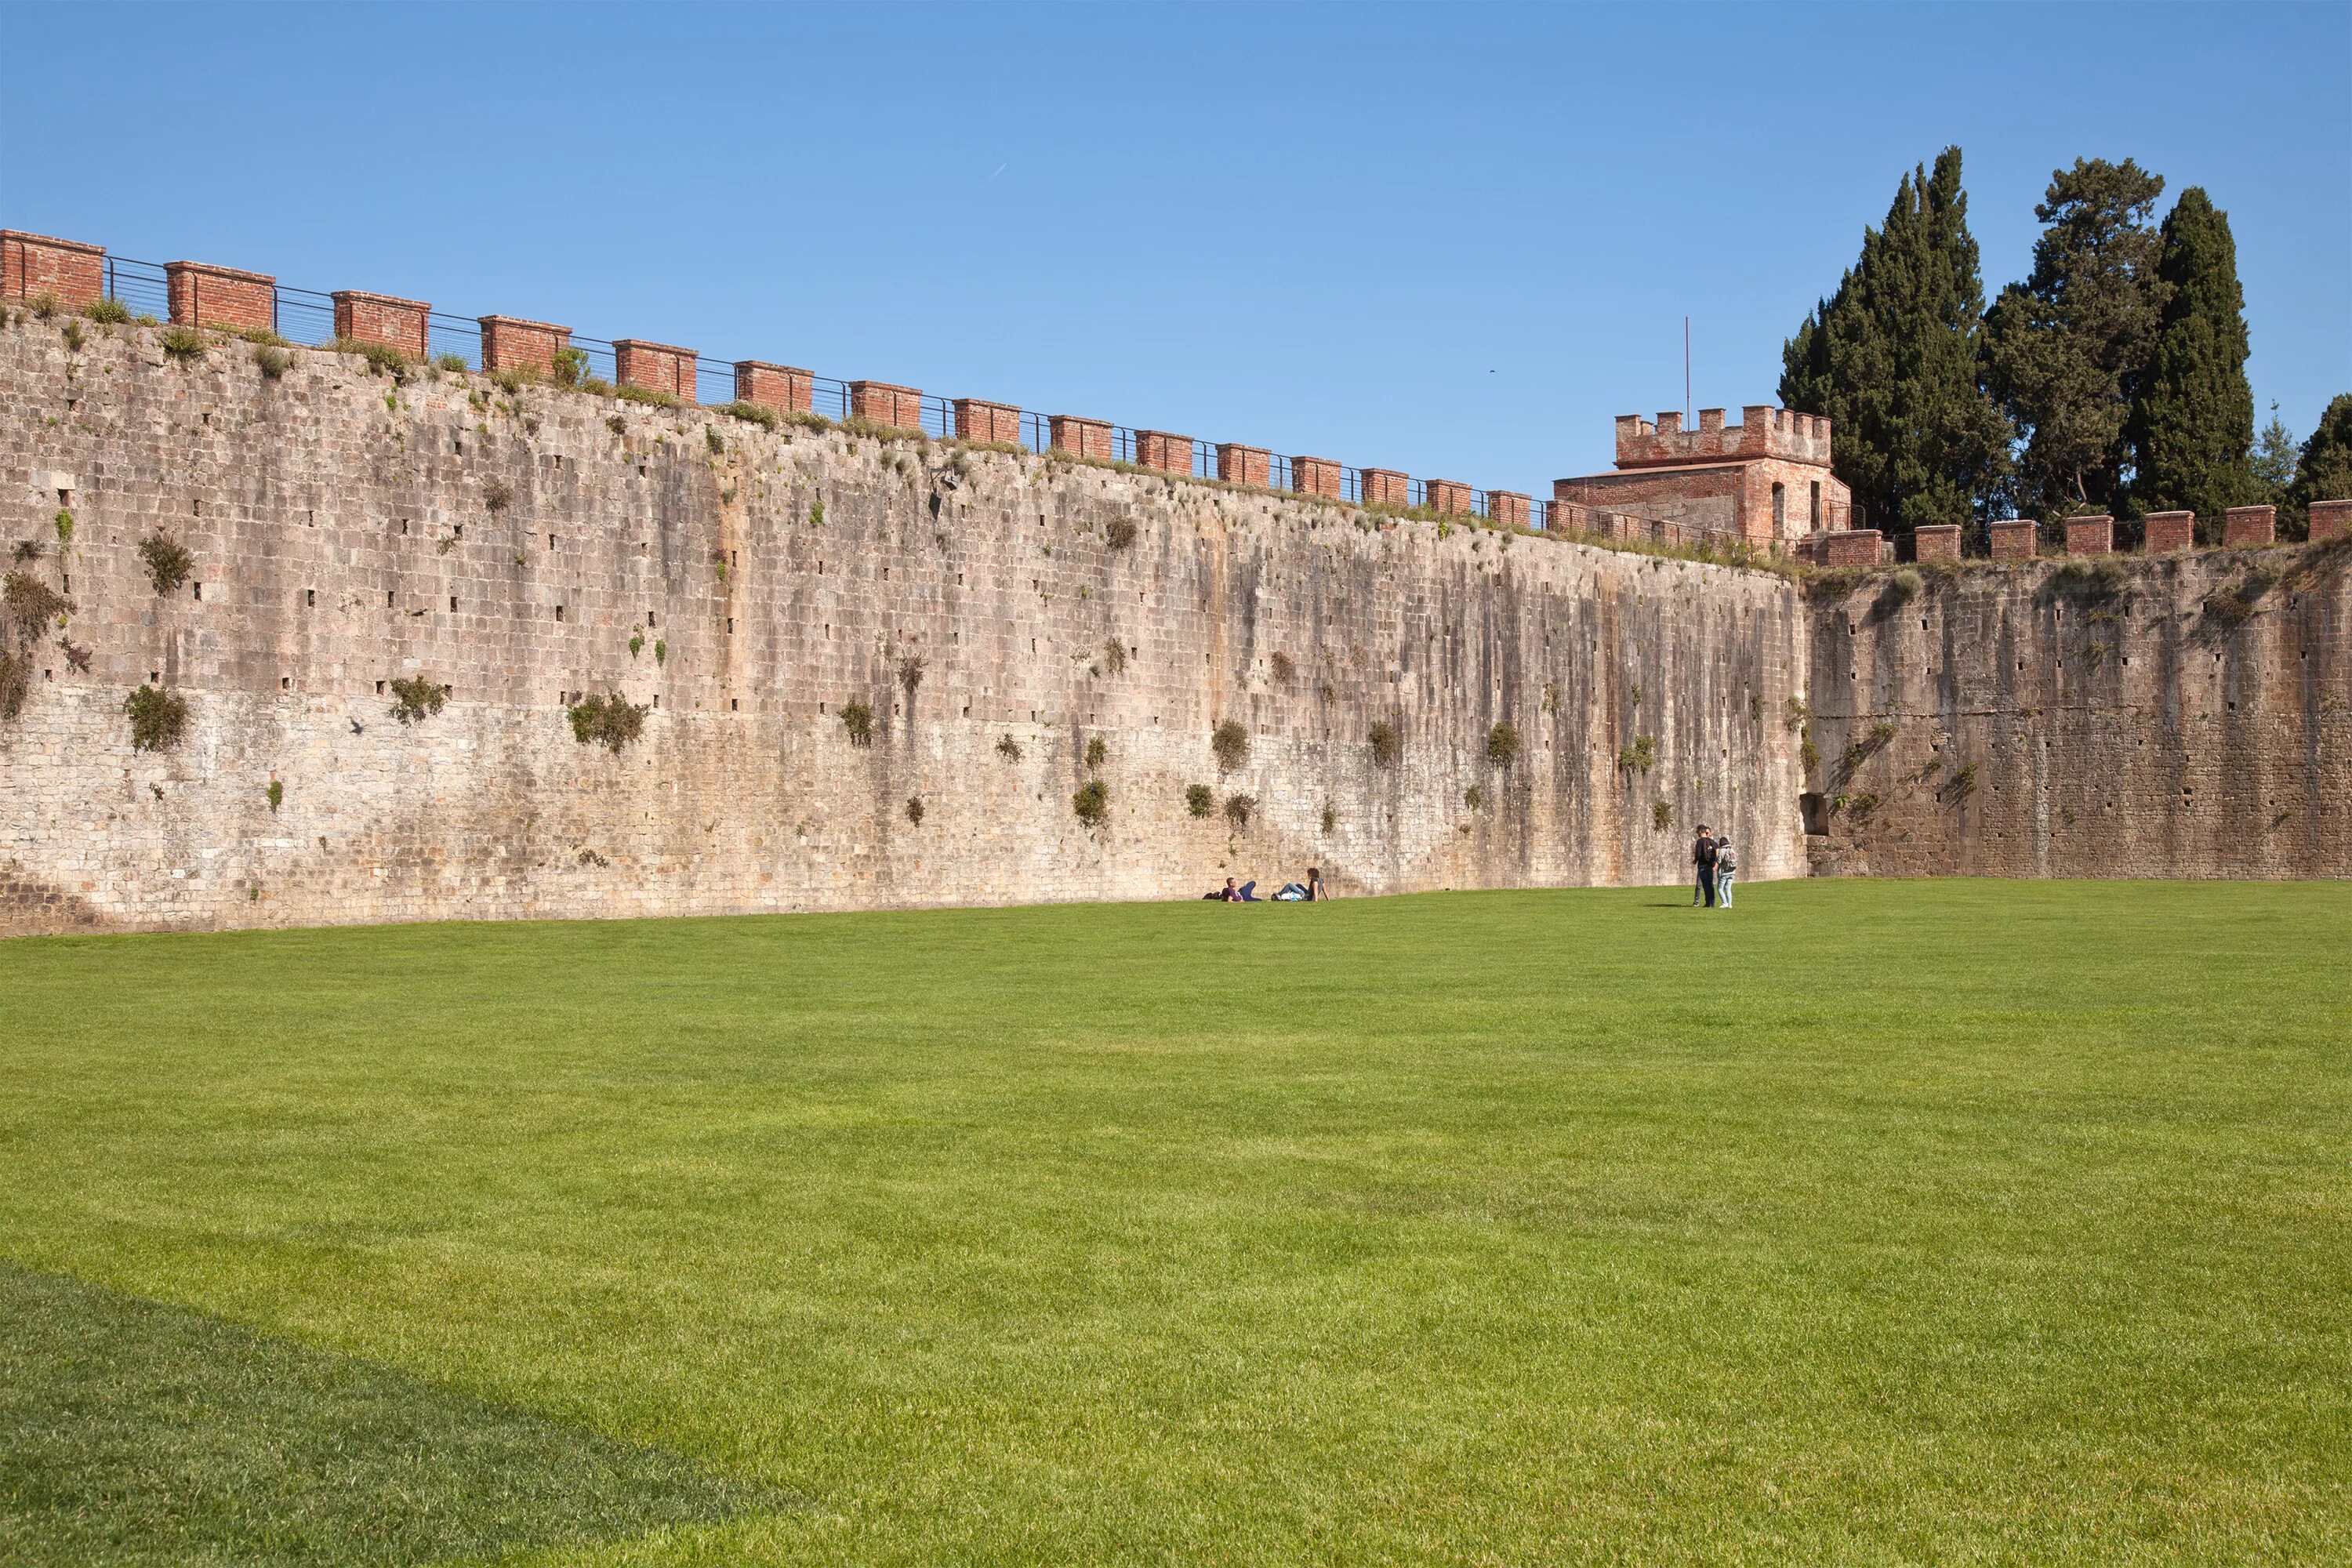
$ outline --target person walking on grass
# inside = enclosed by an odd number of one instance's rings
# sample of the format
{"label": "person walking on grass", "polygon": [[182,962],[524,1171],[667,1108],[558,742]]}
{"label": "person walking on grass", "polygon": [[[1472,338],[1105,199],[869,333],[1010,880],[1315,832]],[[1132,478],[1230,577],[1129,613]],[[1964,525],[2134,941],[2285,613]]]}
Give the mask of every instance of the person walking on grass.
{"label": "person walking on grass", "polygon": [[1727,910],[1733,908],[1733,885],[1738,869],[1736,851],[1727,833],[1717,840],[1715,875],[1717,908]]}
{"label": "person walking on grass", "polygon": [[1716,901],[1716,882],[1717,842],[1706,824],[1700,824],[1693,847],[1691,859],[1696,871],[1692,907],[1713,907]]}

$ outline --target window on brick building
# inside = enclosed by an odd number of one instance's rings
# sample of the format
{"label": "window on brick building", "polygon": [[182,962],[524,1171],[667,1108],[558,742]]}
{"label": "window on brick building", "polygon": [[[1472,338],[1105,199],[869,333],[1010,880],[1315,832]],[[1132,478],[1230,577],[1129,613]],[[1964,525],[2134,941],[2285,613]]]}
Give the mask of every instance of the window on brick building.
{"label": "window on brick building", "polygon": [[1819,531],[1822,526],[1822,488],[1819,481],[1812,481],[1810,486],[1811,495],[1810,524],[1812,530]]}
{"label": "window on brick building", "polygon": [[1773,529],[1776,535],[1786,532],[1786,503],[1785,484],[1775,482],[1771,488],[1772,517]]}

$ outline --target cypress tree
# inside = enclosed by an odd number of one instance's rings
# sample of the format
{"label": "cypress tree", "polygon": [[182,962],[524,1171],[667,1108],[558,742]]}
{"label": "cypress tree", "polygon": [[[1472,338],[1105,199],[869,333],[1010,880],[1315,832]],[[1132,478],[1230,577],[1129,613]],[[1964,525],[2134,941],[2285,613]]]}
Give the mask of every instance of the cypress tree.
{"label": "cypress tree", "polygon": [[2309,504],[2315,500],[2352,499],[2352,393],[2333,397],[2310,438],[2304,444],[2291,496],[2297,517],[2306,516]]}
{"label": "cypress tree", "polygon": [[2250,458],[2253,439],[2253,397],[2244,369],[2249,349],[2234,242],[2226,215],[2214,207],[2201,187],[2186,187],[2162,226],[2158,275],[2167,294],[2144,374],[2139,377],[2128,432],[2135,463],[2131,499],[2139,510],[2190,510],[2206,518],[2252,500],[2257,490]]}
{"label": "cypress tree", "polygon": [[1979,332],[1983,306],[1978,248],[1967,226],[1960,149],[1948,147],[1929,170],[1921,165],[1904,176],[1882,228],[1865,230],[1860,258],[1786,343],[1780,396],[1786,406],[1832,419],[1834,468],[1853,491],[1866,524],[1901,534],[1923,523],[1964,521],[1978,510],[2005,468],[2008,426],[1980,386]]}
{"label": "cypress tree", "polygon": [[2084,509],[2117,510],[2131,457],[2125,426],[2163,309],[2166,286],[2158,274],[2162,242],[2148,222],[2164,182],[2130,161],[2078,160],[2071,170],[2056,171],[2035,216],[2044,225],[2028,280],[2005,288],[1986,318],[1989,384],[2027,442],[2019,467],[2018,500],[2048,520]]}

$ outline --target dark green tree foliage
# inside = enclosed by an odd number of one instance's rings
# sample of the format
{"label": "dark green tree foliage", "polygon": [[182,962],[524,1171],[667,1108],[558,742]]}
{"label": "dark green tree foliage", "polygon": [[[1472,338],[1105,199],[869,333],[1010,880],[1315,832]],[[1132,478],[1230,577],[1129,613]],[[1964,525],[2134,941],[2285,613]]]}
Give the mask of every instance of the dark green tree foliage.
{"label": "dark green tree foliage", "polygon": [[2016,481],[2019,510],[2053,520],[2083,509],[2121,510],[2130,458],[2126,428],[2140,374],[2147,364],[2165,306],[2166,287],[2158,272],[2163,241],[2149,221],[2164,182],[2130,161],[2078,160],[2071,170],[2056,171],[2035,216],[2044,225],[2029,279],[2005,288],[1986,318],[1989,385],[2026,441]]}
{"label": "dark green tree foliage", "polygon": [[2256,437],[2251,463],[2257,501],[2276,506],[2283,534],[2301,519],[2294,508],[2293,491],[2301,448],[2279,414],[2276,400],[2272,401],[2270,417]]}
{"label": "dark green tree foliage", "polygon": [[1960,150],[1941,152],[1931,173],[1922,167],[1905,176],[1882,229],[1865,230],[1861,256],[1831,299],[1823,301],[1786,344],[1780,395],[1784,405],[1832,419],[1834,469],[1852,488],[1868,525],[1905,533],[1920,524],[1967,521],[2006,469],[2009,429],[1980,384],[1979,336],[1983,301],[1977,246],[1967,226]]}
{"label": "dark green tree foliage", "polygon": [[2297,517],[2304,516],[2312,501],[2352,499],[2352,393],[2333,397],[2310,438],[2304,445],[2291,496]]}
{"label": "dark green tree foliage", "polygon": [[2134,459],[2133,506],[2139,511],[2189,510],[2208,518],[2253,500],[2258,490],[2250,459],[2253,438],[2253,397],[2244,369],[2250,349],[2233,239],[2226,214],[2214,207],[2201,187],[2185,188],[2162,226],[2158,274],[2166,297],[2152,349],[2133,405],[2128,432]]}

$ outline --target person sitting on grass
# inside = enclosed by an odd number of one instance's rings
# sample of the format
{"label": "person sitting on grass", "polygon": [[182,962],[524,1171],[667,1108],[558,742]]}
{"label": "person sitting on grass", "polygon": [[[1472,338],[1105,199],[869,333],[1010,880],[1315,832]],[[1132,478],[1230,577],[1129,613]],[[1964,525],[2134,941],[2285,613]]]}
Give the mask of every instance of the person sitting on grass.
{"label": "person sitting on grass", "polygon": [[1717,837],[1716,849],[1715,879],[1717,908],[1728,910],[1733,906],[1733,885],[1738,870],[1738,859],[1728,833]]}

